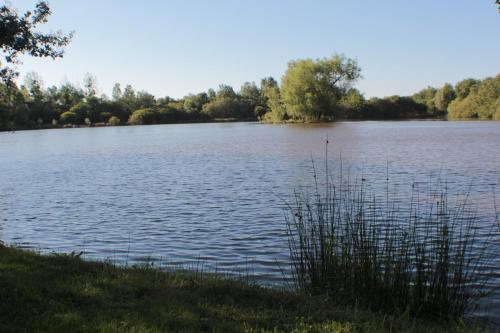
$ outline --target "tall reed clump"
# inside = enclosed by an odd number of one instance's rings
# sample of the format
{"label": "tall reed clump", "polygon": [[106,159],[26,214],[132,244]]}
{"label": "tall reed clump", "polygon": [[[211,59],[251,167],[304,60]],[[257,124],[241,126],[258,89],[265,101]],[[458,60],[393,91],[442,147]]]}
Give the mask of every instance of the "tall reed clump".
{"label": "tall reed clump", "polygon": [[[476,224],[477,216],[466,200],[450,207],[446,186],[431,187],[423,194],[413,186],[408,200],[390,199],[388,192],[384,200],[368,195],[364,179],[353,184],[341,179],[336,186],[328,176],[326,183],[319,186],[315,170],[316,189],[312,195],[296,192],[294,204],[290,205],[287,217],[288,239],[294,279],[299,290],[311,294],[326,294],[339,303],[364,306],[387,313],[406,313],[413,317],[437,317],[441,319],[454,319],[461,318],[476,306],[485,293],[488,274],[484,274],[491,261],[491,256],[488,252],[488,241],[479,236]],[[401,203],[406,209],[400,209]]]}

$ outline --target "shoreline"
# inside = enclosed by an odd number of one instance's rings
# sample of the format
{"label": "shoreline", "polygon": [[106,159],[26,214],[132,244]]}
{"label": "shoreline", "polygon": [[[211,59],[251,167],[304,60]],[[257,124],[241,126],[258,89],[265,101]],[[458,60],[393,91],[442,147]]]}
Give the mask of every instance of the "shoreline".
{"label": "shoreline", "polygon": [[34,331],[63,331],[148,332],[181,331],[185,332],[216,331],[239,332],[383,332],[391,330],[401,332],[476,332],[481,330],[470,324],[413,320],[405,316],[383,315],[359,308],[348,308],[340,304],[334,304],[322,297],[310,297],[279,289],[261,286],[215,274],[202,273],[194,271],[162,271],[151,265],[119,267],[110,263],[82,260],[78,254],[61,254],[43,255],[31,251],[5,246],[0,244],[0,292],[3,301],[0,305],[0,328],[1,332]]}
{"label": "shoreline", "polygon": [[0,133],[13,133],[21,131],[43,130],[62,129],[100,128],[115,127],[151,126],[164,125],[174,125],[197,124],[210,124],[233,123],[255,123],[267,125],[324,125],[345,122],[397,122],[414,121],[431,122],[435,121],[444,122],[495,122],[498,120],[486,119],[458,119],[436,118],[407,118],[367,119],[341,119],[329,121],[311,122],[295,121],[275,122],[277,123],[260,121],[256,119],[218,119],[211,121],[199,121],[177,122],[150,124],[131,125],[127,124],[119,125],[95,124],[90,126],[84,125],[62,126],[58,126],[56,127],[50,126],[35,128],[21,128],[13,130],[0,130]]}

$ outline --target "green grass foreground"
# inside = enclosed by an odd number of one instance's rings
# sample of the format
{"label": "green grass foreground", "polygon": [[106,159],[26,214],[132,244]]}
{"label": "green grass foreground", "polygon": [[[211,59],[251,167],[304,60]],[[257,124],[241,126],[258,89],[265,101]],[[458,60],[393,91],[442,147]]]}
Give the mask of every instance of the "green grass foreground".
{"label": "green grass foreground", "polygon": [[459,323],[414,322],[405,317],[395,318],[357,309],[335,306],[323,297],[306,297],[287,292],[253,285],[212,275],[191,274],[186,272],[164,272],[146,266],[125,268],[102,262],[89,262],[72,255],[41,255],[33,252],[0,245],[0,332],[323,332],[467,332],[478,331]]}

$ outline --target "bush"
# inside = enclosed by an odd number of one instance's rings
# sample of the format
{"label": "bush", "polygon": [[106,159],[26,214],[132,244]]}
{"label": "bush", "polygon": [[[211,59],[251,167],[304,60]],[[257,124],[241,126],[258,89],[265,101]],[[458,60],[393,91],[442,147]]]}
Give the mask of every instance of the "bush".
{"label": "bush", "polygon": [[107,123],[108,125],[112,126],[116,126],[120,125],[120,119],[118,117],[114,116],[110,117]]}
{"label": "bush", "polygon": [[235,97],[219,97],[213,101],[208,103],[203,106],[202,112],[212,118],[237,118],[241,119],[254,118],[255,116],[252,109],[252,105],[246,101]]}
{"label": "bush", "polygon": [[109,120],[113,115],[112,113],[108,112],[100,112],[99,115],[99,121],[105,123],[109,121]]}
{"label": "bush", "polygon": [[61,123],[66,125],[70,124],[74,124],[76,123],[78,118],[77,114],[71,111],[67,111],[67,112],[62,113],[60,117],[60,121]]}
{"label": "bush", "polygon": [[158,112],[158,122],[161,123],[174,123],[188,120],[192,114],[187,113],[182,110],[167,106],[167,107],[159,109]]}
{"label": "bush", "polygon": [[411,97],[391,96],[383,99],[377,98],[372,98],[359,110],[358,117],[368,119],[388,119],[411,118],[422,118],[428,116],[428,110],[426,105],[415,102]]}
{"label": "bush", "polygon": [[128,121],[129,124],[134,125],[140,125],[153,124],[157,123],[158,115],[158,114],[155,109],[151,108],[145,108],[147,109],[142,109],[134,111],[130,117]]}
{"label": "bush", "polygon": [[72,112],[76,117],[74,121],[73,120],[73,124],[83,124],[85,119],[86,118],[87,118],[90,112],[90,108],[88,104],[82,101],[70,108],[69,112]]}

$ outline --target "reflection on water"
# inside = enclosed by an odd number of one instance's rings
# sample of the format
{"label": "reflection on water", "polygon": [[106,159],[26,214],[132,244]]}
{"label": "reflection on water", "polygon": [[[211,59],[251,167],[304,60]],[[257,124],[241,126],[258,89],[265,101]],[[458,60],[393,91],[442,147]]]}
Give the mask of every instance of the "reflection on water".
{"label": "reflection on water", "polygon": [[[500,208],[500,122],[405,121],[401,122],[346,122],[318,125],[265,125],[253,123],[197,124],[24,131],[12,133],[0,133],[0,240],[46,251],[84,251],[87,259],[109,259],[123,263],[133,263],[151,259],[171,264],[203,262],[208,269],[235,273],[249,271],[262,281],[271,283],[282,278],[282,273],[288,271],[283,207],[297,186],[310,186],[313,180],[311,173],[311,157],[319,169],[324,163],[324,140],[328,136],[332,169],[338,170],[341,155],[342,168],[365,179],[376,194],[385,185],[387,168],[389,164],[390,186],[403,198],[413,183],[426,183],[431,177],[445,178],[450,195],[470,194],[469,200],[479,207],[479,219],[485,230],[494,224],[494,191],[497,190],[496,203]],[[500,304],[493,306],[498,311]]]}

